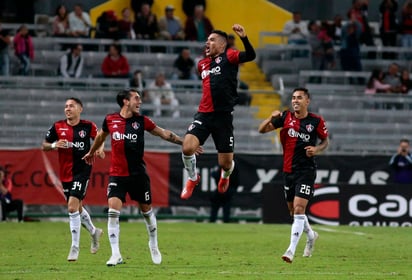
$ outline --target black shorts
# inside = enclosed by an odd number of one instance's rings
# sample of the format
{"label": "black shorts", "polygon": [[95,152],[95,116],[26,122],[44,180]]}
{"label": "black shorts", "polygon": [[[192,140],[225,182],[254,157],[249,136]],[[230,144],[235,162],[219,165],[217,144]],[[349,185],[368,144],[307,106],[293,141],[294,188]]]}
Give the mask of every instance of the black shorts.
{"label": "black shorts", "polygon": [[295,196],[309,200],[313,197],[314,191],[314,184],[316,176],[316,169],[306,169],[291,173],[284,173],[284,189],[285,195],[287,202],[292,202]]}
{"label": "black shorts", "polygon": [[87,177],[79,177],[81,178],[77,178],[70,182],[62,182],[63,189],[65,197],[66,197],[66,201],[68,201],[70,196],[72,196],[77,198],[82,201],[85,197],[89,180],[89,178]]}
{"label": "black shorts", "polygon": [[121,199],[123,203],[126,202],[126,194],[128,193],[131,199],[140,203],[149,204],[152,202],[151,197],[150,180],[149,176],[145,173],[139,175],[125,176],[109,176],[109,182],[107,192],[108,198],[115,197]]}
{"label": "black shorts", "polygon": [[195,136],[199,139],[200,145],[203,145],[211,133],[217,151],[221,153],[232,153],[234,150],[233,120],[233,112],[205,113],[201,113],[197,112],[194,117],[194,121],[190,125],[187,130],[186,134],[191,134]]}

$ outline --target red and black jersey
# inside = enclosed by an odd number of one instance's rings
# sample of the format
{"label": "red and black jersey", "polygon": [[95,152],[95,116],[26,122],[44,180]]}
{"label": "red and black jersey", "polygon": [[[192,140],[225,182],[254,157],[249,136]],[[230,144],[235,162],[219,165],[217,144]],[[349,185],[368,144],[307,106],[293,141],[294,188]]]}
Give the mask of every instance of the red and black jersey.
{"label": "red and black jersey", "polygon": [[91,172],[91,166],[82,159],[85,154],[89,151],[91,144],[90,140],[95,138],[98,130],[96,124],[90,121],[85,120],[81,120],[77,125],[73,126],[69,125],[66,120],[61,120],[56,122],[51,126],[46,135],[45,141],[51,143],[62,139],[68,141],[68,149],[58,149],[60,169],[60,180],[63,182],[72,182],[74,177],[83,176],[89,179]]}
{"label": "red and black jersey", "polygon": [[143,115],[135,115],[130,118],[125,119],[118,113],[108,114],[104,120],[102,128],[104,132],[110,133],[111,137],[112,156],[110,170],[109,172],[110,176],[124,176],[137,175],[145,172],[145,164],[143,159],[144,153],[144,132],[153,130],[157,125],[149,118]]}
{"label": "red and black jersey", "polygon": [[238,80],[237,79],[239,63],[243,63],[248,61],[252,61],[256,56],[255,51],[246,37],[241,38],[245,48],[245,52],[241,52],[233,48],[229,48],[221,54],[213,58],[209,57],[203,59],[199,61],[197,67],[202,79],[202,88],[203,92],[198,111],[202,113],[217,112],[232,112],[238,98],[237,87]]}
{"label": "red and black jersey", "polygon": [[309,112],[307,117],[300,119],[296,118],[292,112],[288,111],[284,111],[281,117],[271,121],[275,128],[282,128],[280,132],[280,138],[283,149],[283,171],[288,173],[307,168],[316,168],[314,157],[307,157],[305,147],[308,146],[316,146],[318,139],[324,140],[329,136],[325,122],[322,117]]}

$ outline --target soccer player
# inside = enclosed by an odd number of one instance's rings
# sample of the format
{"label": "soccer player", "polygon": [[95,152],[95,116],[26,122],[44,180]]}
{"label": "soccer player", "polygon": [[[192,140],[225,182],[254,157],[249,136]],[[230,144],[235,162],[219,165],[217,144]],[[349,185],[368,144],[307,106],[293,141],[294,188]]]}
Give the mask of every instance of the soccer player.
{"label": "soccer player", "polygon": [[314,156],[326,149],[328,145],[328,132],[324,121],[322,117],[308,112],[308,107],[310,103],[310,94],[306,88],[297,88],[293,90],[291,103],[293,111],[286,110],[285,112],[275,111],[259,125],[259,133],[266,133],[281,127],[280,138],[283,149],[283,159],[284,191],[290,213],[293,217],[293,222],[291,230],[290,244],[282,258],[285,262],[292,263],[299,240],[304,231],[307,235],[307,240],[303,255],[303,257],[310,257],[314,249],[314,244],[318,237],[318,233],[312,230],[307,217],[305,213],[308,202],[314,194],[314,185],[316,174],[316,165]]}
{"label": "soccer player", "polygon": [[94,160],[94,155],[99,147],[105,140],[108,135],[111,135],[112,159],[109,173],[108,198],[108,235],[111,246],[112,254],[106,264],[109,266],[115,266],[123,262],[119,247],[119,234],[120,230],[119,221],[120,211],[128,193],[131,199],[138,202],[144,219],[149,237],[149,247],[153,264],[160,264],[162,260],[161,254],[158,248],[157,231],[157,223],[156,218],[151,206],[152,197],[151,196],[150,179],[146,172],[145,163],[143,159],[144,153],[144,132],[148,130],[152,135],[161,137],[164,140],[181,145],[183,140],[173,132],[162,128],[158,126],[149,118],[139,113],[142,100],[140,95],[137,90],[131,89],[120,91],[117,95],[117,102],[120,107],[120,112],[109,114],[104,118],[102,129],[98,134],[90,150],[84,157],[87,163],[92,164]]}
{"label": "soccer player", "polygon": [[238,82],[237,77],[239,64],[253,60],[256,56],[254,49],[250,43],[246,34],[244,27],[238,24],[234,24],[232,28],[235,33],[239,36],[244,45],[245,51],[241,52],[232,48],[227,48],[227,35],[224,31],[215,30],[210,34],[206,42],[205,51],[206,57],[198,62],[197,68],[201,75],[203,92],[197,114],[194,115],[194,120],[188,128],[183,142],[182,151],[182,158],[184,165],[189,177],[181,193],[181,199],[190,199],[194,189],[200,183],[200,177],[197,173],[196,168],[196,151],[201,144],[202,146],[211,133],[218,153],[218,164],[222,169],[220,179],[218,185],[218,192],[225,193],[229,185],[229,178],[234,168],[233,154],[234,148],[233,123],[233,110],[238,98],[237,89]]}
{"label": "soccer player", "polygon": [[[103,232],[101,228],[96,228],[93,223],[88,212],[82,206],[82,201],[85,197],[88,184],[91,172],[91,166],[85,163],[82,159],[91,146],[90,139],[94,139],[97,134],[97,127],[95,123],[80,118],[83,107],[81,100],[75,97],[71,97],[66,100],[64,111],[67,119],[57,121],[50,127],[42,144],[42,149],[45,151],[58,150],[60,169],[60,177],[67,202],[69,215],[69,220],[72,242],[68,257],[68,261],[76,261],[79,255],[80,227],[81,224],[88,230],[92,238],[91,249],[91,253],[94,254],[98,251],[100,238]],[[103,145],[100,145],[97,154],[100,158],[104,158]]]}

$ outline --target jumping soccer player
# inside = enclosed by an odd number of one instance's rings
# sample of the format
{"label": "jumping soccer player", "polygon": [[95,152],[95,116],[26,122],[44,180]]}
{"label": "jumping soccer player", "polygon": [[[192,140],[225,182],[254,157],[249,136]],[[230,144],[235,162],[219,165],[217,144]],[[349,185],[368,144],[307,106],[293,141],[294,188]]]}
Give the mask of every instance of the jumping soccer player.
{"label": "jumping soccer player", "polygon": [[241,52],[232,48],[227,48],[227,35],[224,31],[215,30],[210,34],[206,42],[205,51],[206,58],[199,61],[197,67],[202,79],[202,89],[203,93],[198,110],[194,117],[194,120],[189,127],[183,141],[182,152],[182,159],[189,178],[181,193],[181,199],[190,199],[194,189],[200,183],[200,177],[197,173],[196,168],[196,150],[202,145],[211,134],[218,152],[218,161],[219,165],[222,169],[220,179],[218,183],[218,192],[225,193],[229,185],[229,178],[234,168],[233,154],[234,150],[233,121],[233,110],[238,98],[237,89],[238,82],[237,77],[239,64],[253,60],[256,56],[254,49],[250,43],[246,34],[244,27],[238,24],[234,24],[232,28],[235,33],[239,36],[243,43],[245,51]]}

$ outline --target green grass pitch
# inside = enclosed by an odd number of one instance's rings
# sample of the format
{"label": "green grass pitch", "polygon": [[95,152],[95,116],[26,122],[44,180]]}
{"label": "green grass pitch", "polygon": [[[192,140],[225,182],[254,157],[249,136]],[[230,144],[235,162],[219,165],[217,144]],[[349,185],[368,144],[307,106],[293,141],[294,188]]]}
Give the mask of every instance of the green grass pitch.
{"label": "green grass pitch", "polygon": [[143,221],[121,223],[121,251],[126,264],[108,268],[105,264],[110,256],[110,247],[106,232],[106,223],[103,219],[95,224],[105,230],[99,252],[93,256],[89,251],[90,238],[87,232],[82,228],[80,255],[77,262],[69,263],[66,259],[71,241],[68,223],[60,222],[0,223],[0,279],[146,279],[317,279],[412,279],[412,237],[410,228],[356,227],[330,227],[313,225],[320,235],[312,258],[301,258],[306,238],[302,236],[293,264],[283,263],[281,256],[289,243],[290,225],[238,224],[217,224],[159,221],[159,247],[164,258],[161,265],[152,264],[147,244],[148,240],[146,230]]}

